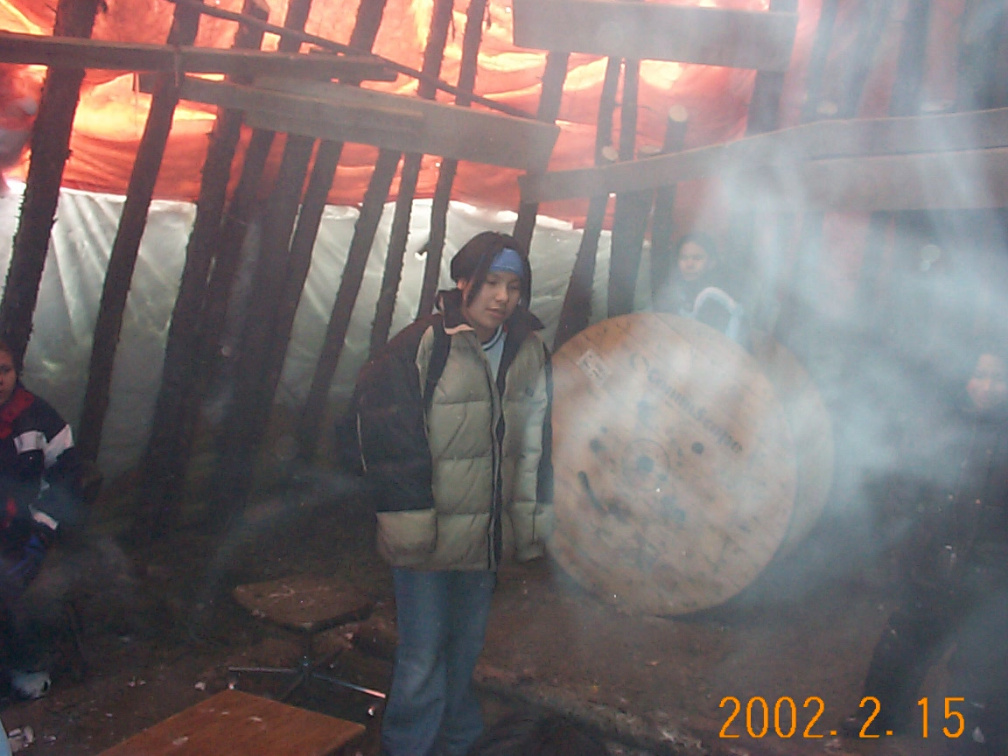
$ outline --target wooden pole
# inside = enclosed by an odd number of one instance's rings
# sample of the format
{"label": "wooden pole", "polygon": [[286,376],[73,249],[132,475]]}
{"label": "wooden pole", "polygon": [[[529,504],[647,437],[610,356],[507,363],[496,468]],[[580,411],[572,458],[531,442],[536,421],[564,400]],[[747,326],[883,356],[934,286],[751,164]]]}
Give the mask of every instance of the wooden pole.
{"label": "wooden pole", "polygon": [[299,446],[302,458],[310,458],[313,454],[321,422],[324,416],[329,391],[342,351],[351,316],[382,211],[400,160],[400,153],[381,149],[358,218],[343,274],[330,317],[321,353],[314,374],[299,424]]}
{"label": "wooden pole", "polygon": [[[430,235],[425,248],[425,265],[416,317],[424,317],[432,312],[440,277],[442,256],[446,237],[447,219],[453,184],[459,160],[445,158],[441,162],[431,208]],[[467,13],[466,27],[464,32],[458,86],[460,93],[456,99],[456,104],[463,107],[469,106],[473,100],[467,95],[474,89],[478,63],[478,55],[482,37],[482,24],[487,0],[471,0]]]}
{"label": "wooden pole", "polygon": [[[208,278],[215,252],[214,246],[223,214],[231,168],[240,133],[242,113],[232,110],[221,110],[214,126],[204,167],[194,223],[187,248],[184,267],[167,337],[164,367],[151,430],[142,465],[143,474],[138,501],[140,506],[134,532],[135,539],[150,540],[168,532],[175,518],[175,507],[181,492],[193,437],[196,416],[194,399],[202,395],[197,383],[200,345],[199,325],[206,303]],[[259,49],[263,32],[242,25],[236,34],[233,47],[237,49]],[[244,13],[267,19],[269,10],[263,0],[245,0]]]}
{"label": "wooden pole", "polygon": [[908,4],[894,84],[888,113],[892,116],[907,116],[919,114],[920,110],[924,79],[926,73],[927,45],[930,24],[931,0],[916,0]]}
{"label": "wooden pole", "polygon": [[[857,114],[864,87],[872,67],[878,45],[891,11],[891,0],[880,0],[861,4],[857,21],[860,26],[854,50],[840,65],[844,82],[840,90],[841,101],[837,115],[842,118],[852,118]],[[816,76],[815,86],[810,83],[803,121],[818,120],[822,70],[829,52],[837,11],[832,1],[829,6],[824,5],[810,69],[809,77]],[[776,327],[781,334],[787,327],[803,322],[808,316],[807,299],[800,294],[810,283],[811,268],[806,261],[796,259],[789,278],[783,287],[785,294]],[[864,287],[858,297],[865,297],[868,290],[874,291],[874,278],[878,269],[874,263],[875,255],[881,256],[881,244],[891,219],[890,214],[882,213],[872,217],[866,244],[865,262],[862,266],[859,287]],[[805,213],[801,226],[802,242],[798,247],[803,253],[807,250],[817,255],[822,251],[815,247],[821,236],[824,217],[821,211]],[[872,309],[872,303],[863,303]]]}
{"label": "wooden pole", "polygon": [[816,119],[822,95],[823,78],[831,46],[838,13],[839,0],[823,0],[808,64],[806,72],[805,99],[802,108],[801,121],[806,122]]}
{"label": "wooden pole", "polygon": [[[854,53],[844,66],[845,76],[841,91],[843,98],[838,116],[842,118],[854,118],[859,111],[865,85],[871,70],[882,35],[892,11],[892,0],[879,0],[875,2],[863,4],[861,27]],[[873,213],[869,220],[855,298],[860,322],[861,335],[867,339],[871,337],[880,321],[880,302],[883,261],[893,218],[891,213]],[[852,360],[847,360],[848,371],[857,369]]]}
{"label": "wooden pole", "polygon": [[[159,480],[152,477],[151,486],[169,485],[169,480],[179,481],[187,465],[189,452],[198,421],[199,409],[216,364],[233,282],[235,277],[246,232],[256,204],[261,176],[275,135],[272,131],[258,130],[253,133],[244,155],[241,176],[219,228],[211,229],[213,236],[208,243],[214,255],[201,310],[194,328],[194,357],[188,385],[181,388],[182,403],[179,409],[179,427],[190,435],[177,439],[179,458],[171,462],[171,471]],[[149,539],[163,534],[171,525],[179,493],[176,486],[157,498],[142,512],[134,529],[135,537]],[[304,26],[310,6],[309,1],[290,3],[285,23],[293,27]],[[280,40],[280,52],[298,52],[299,42]],[[148,523],[153,530],[148,534],[142,530]]]}
{"label": "wooden pole", "polygon": [[[722,248],[722,262],[728,270],[729,292],[746,306],[752,308],[760,284],[751,273],[754,269],[752,241],[754,237],[757,220],[753,211],[741,211],[730,214]],[[778,128],[780,104],[786,72],[761,70],[757,72],[748,112],[746,131],[747,136],[768,132]],[[795,13],[798,5],[797,0],[771,0],[769,11]]]}
{"label": "wooden pole", "polygon": [[[676,185],[660,188],[655,192],[654,210],[652,220],[650,253],[652,298],[653,308],[659,311],[663,310],[662,294],[670,284],[677,261],[672,260],[672,241],[675,229],[674,214],[676,195]],[[668,113],[664,138],[661,150],[662,155],[683,149],[688,122],[686,109],[681,106],[673,106]]]}
{"label": "wooden pole", "polygon": [[861,27],[853,55],[844,64],[844,82],[841,88],[843,99],[837,115],[841,118],[854,118],[859,111],[865,85],[873,67],[878,47],[892,11],[892,0],[877,0],[862,4]]}
{"label": "wooden pole", "polygon": [[[370,354],[374,355],[387,342],[402,273],[402,268],[408,237],[412,206],[420,171],[423,155],[418,153],[404,155],[398,195],[396,200],[384,271],[377,301],[370,343]],[[422,70],[428,79],[437,77],[441,68],[448,31],[452,20],[453,0],[437,0],[434,5],[431,26],[425,50]],[[417,95],[425,99],[433,99],[436,93],[434,86],[421,82]]]}
{"label": "wooden pole", "polygon": [[[261,179],[276,133],[266,129],[256,129],[252,135],[244,156],[240,178],[230,202],[216,243],[217,253],[209,281],[205,307],[200,329],[202,336],[197,367],[197,384],[201,389],[209,384],[221,363],[221,340],[231,300],[232,289],[238,269],[246,233],[258,204]],[[302,1],[289,4],[285,25],[293,29],[303,28],[310,6],[310,0],[306,3]],[[298,52],[300,41],[292,37],[280,39],[279,49],[284,52]]]}
{"label": "wooden pole", "polygon": [[[615,196],[608,290],[608,317],[614,317],[632,312],[646,226],[652,205],[653,192],[645,190],[619,193]],[[619,157],[620,161],[633,160],[635,152],[640,63],[636,60],[624,60],[624,66]]]}
{"label": "wooden pole", "polygon": [[[591,300],[598,244],[608,204],[608,193],[591,197],[579,247],[561,311],[553,347],[556,351],[569,339],[588,325],[591,313]],[[599,165],[608,161],[606,148],[612,145],[612,123],[621,65],[620,59],[609,58],[601,94],[595,141],[595,164]]]}
{"label": "wooden pole", "polygon": [[[80,68],[141,73],[138,90],[149,95],[153,92],[153,80],[145,74],[160,73],[171,74],[178,79],[208,74],[260,76],[265,77],[314,78],[326,81],[337,79],[341,81],[396,81],[397,75],[379,60],[370,56],[353,56],[328,54],[310,55],[259,50],[247,51],[188,45],[173,45],[133,42],[110,42],[101,40],[53,37],[0,30],[0,62],[28,65],[42,65],[52,68]],[[191,83],[181,89],[180,98],[187,98]]]}
{"label": "wooden pole", "polygon": [[[96,322],[87,384],[80,421],[78,448],[84,459],[97,459],[109,396],[113,365],[127,299],[150,204],[178,100],[178,82],[172,74],[158,74],[149,114],[140,142],[118,228],[111,250]],[[169,45],[188,45],[194,43],[200,16],[189,9],[177,8],[168,37]]]}
{"label": "wooden pole", "polygon": [[[913,115],[919,113],[925,67],[930,14],[930,0],[922,0],[910,4],[905,19],[897,66],[897,71],[889,106],[889,116]],[[880,271],[885,249],[884,244],[890,228],[921,227],[920,214],[876,212],[870,215],[864,260],[860,272],[857,294],[858,300],[867,308],[860,311],[865,318],[864,329],[872,333],[889,318],[877,301],[881,293]],[[877,15],[872,19],[867,36],[869,42],[878,43],[890,9],[881,7],[873,9]],[[859,102],[867,74],[857,80],[856,90],[850,93],[850,103]]]}
{"label": "wooden pole", "polygon": [[[311,459],[315,453],[322,420],[326,415],[327,397],[338,365],[347,331],[375,234],[401,154],[381,149],[356,226],[343,275],[327,328],[327,332],[298,427],[298,446],[300,459]],[[439,3],[435,8],[424,59],[424,78],[428,81],[439,71],[452,9]],[[386,265],[381,291],[386,292],[392,287],[392,277],[398,289],[398,276],[390,275],[390,270],[401,270],[402,252],[396,253],[396,249],[404,250],[409,218],[397,203],[389,254],[400,258]],[[411,204],[416,180],[413,169],[404,166],[401,187],[408,190]],[[383,310],[379,301],[375,324],[387,333],[392,311]],[[421,86],[418,95],[430,100],[434,93],[430,86]],[[450,181],[450,174],[443,171],[438,182]],[[375,349],[375,334],[372,332],[371,349]],[[460,80],[460,91],[464,91],[466,82]]]}
{"label": "wooden pole", "polygon": [[1004,107],[1008,102],[1008,86],[1000,66],[1003,61],[1002,50],[1008,16],[1002,0],[970,0],[963,12],[960,26],[959,49],[957,70],[956,107],[958,111]]}
{"label": "wooden pole", "polygon": [[[779,107],[785,76],[784,72],[762,70],[757,73],[749,108],[746,133],[750,135],[775,130],[779,121]],[[770,0],[770,12],[797,13],[798,0]]]}
{"label": "wooden pole", "polygon": [[[564,52],[550,51],[547,56],[542,82],[542,88],[537,116],[538,120],[547,123],[555,123],[558,116],[569,62],[569,53]],[[512,235],[528,248],[531,244],[539,206],[538,202],[520,202],[518,215]]]}
{"label": "wooden pole", "polygon": [[206,303],[200,325],[200,340],[196,374],[197,386],[209,385],[222,359],[221,341],[231,300],[232,290],[241,259],[242,247],[259,201],[259,189],[268,156],[276,133],[268,130],[254,130],[244,154],[238,182],[224,213],[224,217],[216,238],[216,254],[207,285]]}
{"label": "wooden pole", "polygon": [[[17,230],[14,237],[3,297],[0,301],[0,334],[19,360],[24,355],[30,336],[39,287],[57,207],[62,177],[69,150],[70,136],[85,70],[60,68],[48,70],[43,87],[36,120],[31,139],[31,157]],[[90,38],[98,9],[104,5],[102,0],[59,0],[53,33],[56,36]]]}
{"label": "wooden pole", "polygon": [[257,256],[252,277],[250,300],[255,309],[246,313],[238,348],[233,393],[223,424],[220,467],[216,482],[218,494],[215,509],[222,516],[227,508],[237,512],[242,508],[253,483],[252,471],[262,437],[261,430],[266,426],[271,412],[273,395],[282,366],[286,343],[277,344],[274,333],[289,270],[289,246],[315,141],[312,137],[288,134],[276,179],[265,205]]}
{"label": "wooden pole", "polygon": [[285,345],[281,345],[279,358],[273,332],[287,275],[289,243],[315,141],[311,137],[288,135],[275,184],[267,202],[249,300],[252,305],[245,316],[237,357],[233,394],[224,419],[221,437],[221,455],[216,485],[215,517],[223,516],[227,510],[241,511],[254,481],[254,464],[271,411],[273,394],[270,389],[278,382]]}
{"label": "wooden pole", "polygon": [[[343,143],[325,140],[319,146],[291,244],[290,259],[284,292],[274,330],[274,353],[280,361],[270,373],[278,379],[298,307],[310,267],[311,257],[321,220],[342,152]],[[349,47],[360,52],[370,51],[373,46],[387,0],[373,0],[360,5]],[[270,392],[271,398],[276,389],[275,381]]]}
{"label": "wooden pole", "polygon": [[[252,301],[256,303],[256,312],[246,316],[237,364],[234,395],[225,420],[215,508],[217,516],[242,510],[254,480],[252,473],[262,442],[262,430],[268,423],[287,348],[299,297],[310,262],[314,233],[307,239],[312,220],[307,218],[296,251],[292,249],[292,234],[300,205],[302,192],[315,141],[312,137],[289,134],[276,183],[268,201],[260,246],[260,254],[254,275]],[[316,232],[328,190],[325,179],[331,184],[338,157],[335,148],[328,148],[313,183],[313,207],[310,211]],[[359,13],[367,13],[369,9],[359,9]]]}

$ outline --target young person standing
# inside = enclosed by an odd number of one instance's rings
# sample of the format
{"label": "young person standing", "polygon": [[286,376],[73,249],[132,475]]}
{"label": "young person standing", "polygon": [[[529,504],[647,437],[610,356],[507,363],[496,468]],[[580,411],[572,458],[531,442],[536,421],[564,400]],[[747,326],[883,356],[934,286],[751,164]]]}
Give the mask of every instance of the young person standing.
{"label": "young person standing", "polygon": [[470,239],[452,259],[451,274],[457,288],[438,293],[439,312],[404,329],[360,373],[357,391],[358,432],[365,474],[376,486],[379,552],[392,565],[399,637],[389,697],[382,724],[382,750],[389,756],[463,756],[483,730],[481,712],[470,682],[483,643],[498,566],[510,556],[523,561],[541,556],[552,528],[551,383],[549,353],[536,332],[543,324],[528,310],[532,279],[527,252],[512,236],[486,231]]}
{"label": "young person standing", "polygon": [[951,406],[919,434],[920,451],[908,462],[905,481],[892,495],[914,518],[906,550],[903,594],[873,652],[862,695],[872,699],[842,722],[843,733],[852,738],[877,737],[887,733],[920,732],[922,711],[920,689],[931,666],[950,643],[956,643],[949,659],[947,690],[931,714],[946,718],[937,729],[938,737],[946,740],[944,753],[974,756],[1004,754],[1008,745],[1008,483],[1008,362],[999,345],[979,350],[965,361],[972,371],[958,378]]}

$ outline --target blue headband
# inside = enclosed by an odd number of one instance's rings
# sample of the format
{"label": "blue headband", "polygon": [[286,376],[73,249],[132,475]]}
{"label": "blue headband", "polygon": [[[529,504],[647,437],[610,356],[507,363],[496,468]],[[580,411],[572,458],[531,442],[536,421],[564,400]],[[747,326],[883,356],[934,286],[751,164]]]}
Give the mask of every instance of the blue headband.
{"label": "blue headband", "polygon": [[488,272],[512,272],[524,280],[525,272],[525,267],[521,257],[517,251],[509,248],[503,248],[495,257],[488,268]]}

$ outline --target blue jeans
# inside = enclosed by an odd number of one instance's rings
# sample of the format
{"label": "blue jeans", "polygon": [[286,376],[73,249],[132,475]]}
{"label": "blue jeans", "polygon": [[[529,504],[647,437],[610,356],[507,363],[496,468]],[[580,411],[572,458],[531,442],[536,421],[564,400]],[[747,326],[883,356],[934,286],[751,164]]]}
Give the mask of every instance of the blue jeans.
{"label": "blue jeans", "polygon": [[382,723],[382,749],[387,756],[463,756],[482,732],[483,726],[479,703],[472,689],[472,674],[483,644],[496,576],[493,571],[421,571],[394,567],[393,573],[397,618],[398,641],[389,696]]}

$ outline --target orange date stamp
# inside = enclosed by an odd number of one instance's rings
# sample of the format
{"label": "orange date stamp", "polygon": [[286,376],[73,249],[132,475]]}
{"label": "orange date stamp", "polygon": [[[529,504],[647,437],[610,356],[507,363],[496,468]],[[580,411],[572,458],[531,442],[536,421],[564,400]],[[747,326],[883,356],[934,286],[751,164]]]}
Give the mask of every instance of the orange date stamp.
{"label": "orange date stamp", "polygon": [[[736,696],[724,696],[718,707],[729,711],[718,736],[723,739],[739,738],[744,733],[755,739],[767,737],[817,739],[839,735],[837,729],[824,729],[820,721],[826,709],[823,699],[817,696],[808,696],[799,707],[795,699],[784,695],[771,702],[760,696],[750,697],[745,703]],[[932,725],[928,697],[923,697],[916,703],[920,712],[920,735],[924,739],[943,736],[950,739],[959,738],[965,732],[965,717],[959,709],[965,705],[965,697],[947,697],[943,699],[944,719]],[[881,734],[876,733],[873,724],[883,710],[879,698],[867,696],[860,700],[859,708],[864,709],[864,723],[854,737],[861,739],[876,739],[894,734],[890,729]],[[798,723],[807,719],[803,728]]]}

